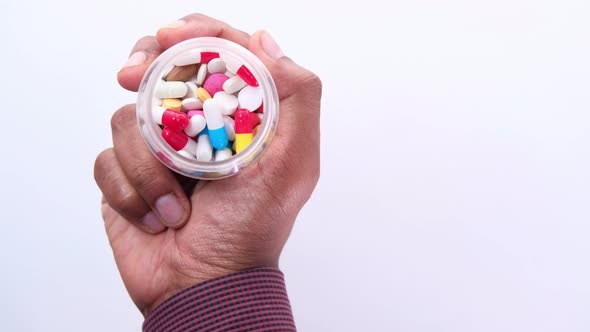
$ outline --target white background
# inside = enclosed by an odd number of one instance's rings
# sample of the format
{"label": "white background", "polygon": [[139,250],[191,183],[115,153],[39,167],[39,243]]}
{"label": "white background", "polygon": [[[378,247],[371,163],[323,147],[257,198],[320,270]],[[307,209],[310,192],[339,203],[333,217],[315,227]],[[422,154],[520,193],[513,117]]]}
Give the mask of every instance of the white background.
{"label": "white background", "polygon": [[549,331],[572,332],[590,331],[590,39],[590,4],[587,0],[403,1],[171,1],[1,0],[0,5],[2,79],[0,93],[3,115],[0,174],[1,218],[0,323],[3,331],[139,331],[142,318],[127,296],[111,256],[99,212],[100,195],[91,176],[95,155],[110,144],[109,117],[120,105],[134,101],[134,95],[118,88],[115,76],[136,39],[188,13],[198,11],[225,20],[247,32],[266,27],[291,58],[321,75],[325,88],[322,113],[322,178],[313,197],[301,214],[281,261],[300,331]]}

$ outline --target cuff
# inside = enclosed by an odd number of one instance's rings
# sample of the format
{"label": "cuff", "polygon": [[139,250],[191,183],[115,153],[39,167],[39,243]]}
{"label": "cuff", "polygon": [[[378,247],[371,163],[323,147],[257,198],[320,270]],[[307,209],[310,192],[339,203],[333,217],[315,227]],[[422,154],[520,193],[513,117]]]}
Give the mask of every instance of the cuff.
{"label": "cuff", "polygon": [[295,326],[282,272],[273,268],[258,268],[206,281],[178,293],[157,307],[145,321],[143,325],[143,332],[197,331],[296,331]]}

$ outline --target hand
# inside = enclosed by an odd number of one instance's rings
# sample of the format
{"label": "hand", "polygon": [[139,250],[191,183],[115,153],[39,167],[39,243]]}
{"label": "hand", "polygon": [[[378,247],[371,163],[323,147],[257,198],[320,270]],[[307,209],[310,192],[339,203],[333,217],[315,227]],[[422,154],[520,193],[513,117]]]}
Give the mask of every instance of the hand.
{"label": "hand", "polygon": [[170,26],[161,29],[155,37],[144,37],[136,44],[128,63],[118,74],[118,80],[124,88],[136,91],[149,64],[164,50],[186,39],[207,36],[224,38],[242,45],[258,56],[270,71],[276,83],[280,100],[280,119],[275,137],[259,161],[229,178],[215,181],[197,181],[176,175],[154,158],[141,138],[136,122],[134,105],[125,106],[116,112],[112,118],[113,147],[104,151],[97,157],[95,165],[95,178],[103,194],[102,212],[108,236],[117,265],[130,296],[146,316],[158,305],[179,291],[206,280],[251,268],[277,266],[279,257],[298,213],[310,196],[319,178],[320,114],[321,82],[317,76],[286,58],[267,32],[258,32],[250,36],[224,23],[202,15],[193,14]]}

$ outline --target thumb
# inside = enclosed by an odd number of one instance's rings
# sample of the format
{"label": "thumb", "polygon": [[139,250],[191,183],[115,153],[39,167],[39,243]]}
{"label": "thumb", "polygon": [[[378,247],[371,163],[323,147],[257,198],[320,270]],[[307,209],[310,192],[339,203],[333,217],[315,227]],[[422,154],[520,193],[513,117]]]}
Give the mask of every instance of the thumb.
{"label": "thumb", "polygon": [[258,31],[251,36],[248,46],[249,50],[253,53],[265,64],[272,76],[276,84],[280,101],[282,110],[288,109],[294,107],[294,112],[282,112],[281,117],[289,117],[289,122],[297,120],[299,124],[306,124],[300,121],[309,121],[313,118],[319,119],[320,102],[322,91],[322,83],[318,76],[312,72],[298,65],[285,55],[277,43],[269,33],[264,31]]}

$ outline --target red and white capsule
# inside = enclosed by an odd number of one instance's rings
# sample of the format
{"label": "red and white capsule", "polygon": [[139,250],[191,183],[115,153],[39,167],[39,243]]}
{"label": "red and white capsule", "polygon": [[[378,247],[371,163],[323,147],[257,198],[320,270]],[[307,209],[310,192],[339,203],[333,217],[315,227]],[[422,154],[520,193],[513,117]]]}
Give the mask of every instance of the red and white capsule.
{"label": "red and white capsule", "polygon": [[183,150],[192,155],[196,154],[197,147],[197,143],[189,137],[183,132],[176,131],[169,128],[164,128],[161,133],[162,137],[174,150],[179,151]]}
{"label": "red and white capsule", "polygon": [[156,107],[153,111],[153,117],[154,121],[158,124],[177,131],[181,131],[188,127],[189,123],[189,118],[186,114],[172,110],[160,107]]}

